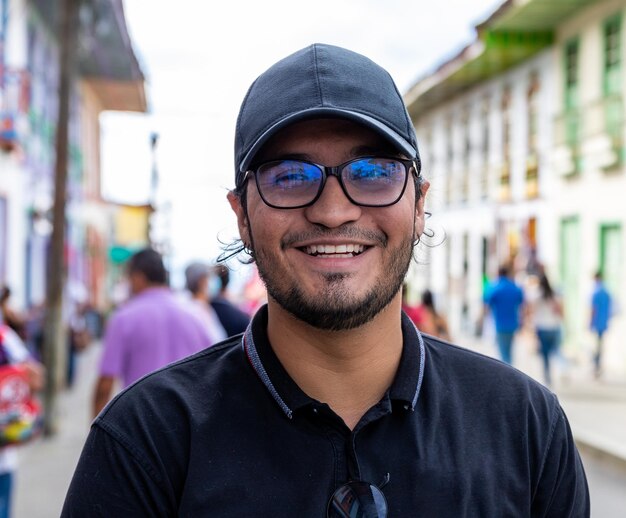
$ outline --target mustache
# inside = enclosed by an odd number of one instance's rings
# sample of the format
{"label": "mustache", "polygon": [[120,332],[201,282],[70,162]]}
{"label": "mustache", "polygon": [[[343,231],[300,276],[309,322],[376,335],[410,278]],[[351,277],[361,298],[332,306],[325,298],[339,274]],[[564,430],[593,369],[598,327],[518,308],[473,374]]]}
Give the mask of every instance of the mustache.
{"label": "mustache", "polygon": [[295,232],[285,235],[281,240],[281,249],[285,249],[292,246],[296,243],[305,241],[329,238],[343,238],[350,240],[370,241],[378,244],[385,249],[388,244],[388,237],[384,232],[365,229],[360,229],[354,226],[348,225],[333,229],[322,227],[318,227],[302,232]]}

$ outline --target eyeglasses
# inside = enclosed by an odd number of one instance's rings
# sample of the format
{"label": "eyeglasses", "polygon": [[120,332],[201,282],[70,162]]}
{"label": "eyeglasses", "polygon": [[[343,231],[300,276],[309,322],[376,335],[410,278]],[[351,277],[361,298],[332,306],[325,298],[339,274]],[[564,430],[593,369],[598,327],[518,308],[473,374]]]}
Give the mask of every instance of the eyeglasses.
{"label": "eyeglasses", "polygon": [[386,499],[384,495],[380,489],[374,485],[363,481],[349,481],[337,489],[330,498],[327,509],[327,518],[386,518],[388,510]]}
{"label": "eyeglasses", "polygon": [[347,198],[356,205],[368,207],[383,207],[392,205],[398,202],[404,193],[410,170],[417,176],[419,171],[415,161],[397,158],[379,157],[360,157],[336,166],[329,167],[302,160],[280,160],[263,163],[254,170],[247,171],[244,180],[248,179],[248,174],[254,174],[260,196],[268,206],[280,209],[302,208],[313,204],[320,197],[328,176],[335,176]]}

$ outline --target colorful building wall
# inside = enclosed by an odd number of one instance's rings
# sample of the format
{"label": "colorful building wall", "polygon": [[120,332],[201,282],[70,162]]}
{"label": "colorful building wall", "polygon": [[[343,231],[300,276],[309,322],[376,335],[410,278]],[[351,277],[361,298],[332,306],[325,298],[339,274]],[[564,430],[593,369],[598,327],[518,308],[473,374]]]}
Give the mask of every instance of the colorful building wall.
{"label": "colorful building wall", "polygon": [[[593,272],[602,270],[621,309],[625,295],[626,208],[617,193],[626,192],[624,89],[626,83],[624,62],[626,1],[614,0],[548,4],[531,0],[523,3],[507,2],[479,27],[477,40],[418,83],[404,97],[416,126],[424,160],[425,175],[432,180],[429,207],[435,216],[428,222],[446,238],[444,244],[425,250],[425,266],[416,267],[412,274],[416,283],[438,292],[455,330],[469,331],[480,306],[481,278],[494,276],[498,264],[511,259],[521,281],[540,262],[564,296],[566,308],[565,353],[588,363],[594,341],[588,327]],[[608,370],[626,373],[626,352],[617,341],[625,330],[625,315],[616,313],[606,345]]]}
{"label": "colorful building wall", "polygon": [[[559,27],[553,57],[557,86],[555,94],[556,101],[554,163],[559,193],[557,208],[558,241],[560,249],[559,273],[564,290],[567,314],[566,328],[570,340],[585,355],[591,354],[592,340],[588,332],[589,304],[595,271],[602,271],[619,309],[626,300],[626,207],[617,193],[626,192],[625,127],[624,99],[626,95],[625,63],[626,51],[626,1],[612,0],[598,3],[578,13]],[[626,315],[618,310],[606,339],[606,361],[613,369],[626,372],[626,352],[621,343],[621,337],[626,330]]]}

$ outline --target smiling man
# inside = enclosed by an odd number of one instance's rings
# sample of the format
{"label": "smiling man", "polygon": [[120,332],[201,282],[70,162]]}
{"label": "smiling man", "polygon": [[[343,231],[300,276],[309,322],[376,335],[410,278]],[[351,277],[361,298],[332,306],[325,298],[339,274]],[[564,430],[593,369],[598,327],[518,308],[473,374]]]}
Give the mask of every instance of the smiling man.
{"label": "smiling man", "polygon": [[414,129],[390,74],[367,58],[339,47],[317,44],[296,52],[275,64],[253,83],[240,109],[235,142],[235,189],[227,196],[238,220],[242,243],[234,251],[247,251],[255,261],[268,292],[268,304],[257,313],[246,332],[148,376],[119,395],[94,421],[66,499],[63,516],[290,516],[315,517],[494,516],[589,516],[589,500],[584,471],[565,416],[552,392],[509,366],[419,333],[401,309],[401,287],[415,247],[424,229],[424,204],[429,185],[422,176]]}

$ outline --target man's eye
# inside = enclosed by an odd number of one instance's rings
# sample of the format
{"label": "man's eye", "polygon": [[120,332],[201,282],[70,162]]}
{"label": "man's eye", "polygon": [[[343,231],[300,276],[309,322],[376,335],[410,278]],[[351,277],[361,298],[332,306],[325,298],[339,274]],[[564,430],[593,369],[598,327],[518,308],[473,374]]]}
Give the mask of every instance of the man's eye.
{"label": "man's eye", "polygon": [[284,187],[282,188],[294,187],[310,181],[309,176],[304,173],[300,171],[290,171],[275,176],[273,183],[277,186]]}
{"label": "man's eye", "polygon": [[369,179],[384,178],[389,176],[393,174],[393,171],[391,171],[387,168],[374,164],[364,164],[354,168],[351,174],[353,178],[358,179]]}

